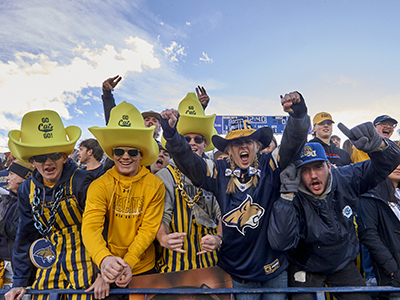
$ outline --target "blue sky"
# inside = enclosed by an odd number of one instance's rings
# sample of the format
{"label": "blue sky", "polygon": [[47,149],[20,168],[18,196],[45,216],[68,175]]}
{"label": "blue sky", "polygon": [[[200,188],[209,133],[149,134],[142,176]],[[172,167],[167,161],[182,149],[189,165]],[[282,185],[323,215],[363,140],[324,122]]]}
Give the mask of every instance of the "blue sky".
{"label": "blue sky", "polygon": [[[366,121],[372,121],[377,115],[388,114],[400,121],[399,63],[400,43],[398,38],[400,1],[308,1],[304,0],[292,1],[186,1],[121,1],[87,0],[83,1],[25,0],[1,0],[0,5],[0,93],[1,97],[0,118],[0,152],[7,150],[7,132],[12,129],[19,129],[22,116],[28,111],[47,108],[56,110],[62,117],[65,125],[78,125],[83,131],[82,138],[92,137],[87,128],[91,126],[105,126],[101,99],[101,84],[104,79],[118,74],[124,77],[114,94],[118,103],[124,100],[130,101],[141,111],[177,107],[180,100],[199,84],[204,86],[212,99],[206,114],[233,115],[283,115],[278,96],[297,89],[305,96],[311,117],[321,111],[329,111],[337,123],[341,121],[350,127]],[[334,133],[344,137],[335,126]],[[400,139],[396,131],[392,139]]]}

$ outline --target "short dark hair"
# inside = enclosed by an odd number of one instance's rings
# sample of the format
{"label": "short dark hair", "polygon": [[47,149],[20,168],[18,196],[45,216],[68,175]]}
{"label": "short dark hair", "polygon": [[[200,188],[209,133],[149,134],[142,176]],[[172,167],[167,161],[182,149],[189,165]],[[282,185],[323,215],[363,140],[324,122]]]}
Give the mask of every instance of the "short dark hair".
{"label": "short dark hair", "polygon": [[330,137],[330,141],[331,140],[335,138],[336,138],[340,143],[341,139],[340,137],[336,135],[333,135]]}
{"label": "short dark hair", "polygon": [[93,138],[88,138],[90,139],[83,140],[79,145],[79,147],[85,147],[88,149],[86,150],[91,150],[93,151],[93,155],[96,160],[100,162],[103,157],[103,154],[104,152],[97,140]]}

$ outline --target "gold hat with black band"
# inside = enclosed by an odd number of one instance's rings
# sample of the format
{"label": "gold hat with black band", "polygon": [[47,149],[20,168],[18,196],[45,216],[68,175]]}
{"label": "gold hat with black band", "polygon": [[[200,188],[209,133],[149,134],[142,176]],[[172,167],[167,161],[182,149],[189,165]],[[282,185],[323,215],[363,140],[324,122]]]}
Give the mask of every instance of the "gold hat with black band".
{"label": "gold hat with black band", "polygon": [[258,129],[258,130],[254,129],[248,121],[241,118],[237,118],[239,119],[232,120],[228,126],[230,131],[224,138],[217,135],[214,135],[212,138],[213,143],[219,151],[225,152],[226,148],[229,144],[233,142],[244,138],[249,139],[255,140],[260,142],[264,148],[268,146],[271,141],[273,136],[273,132],[271,128],[266,126]]}

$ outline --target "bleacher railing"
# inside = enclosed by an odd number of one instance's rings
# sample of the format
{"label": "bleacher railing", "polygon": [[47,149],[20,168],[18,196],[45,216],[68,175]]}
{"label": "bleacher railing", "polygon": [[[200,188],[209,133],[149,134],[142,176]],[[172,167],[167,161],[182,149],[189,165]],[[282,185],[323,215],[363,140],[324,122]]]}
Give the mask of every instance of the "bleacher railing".
{"label": "bleacher railing", "polygon": [[[290,287],[286,288],[268,289],[264,288],[260,289],[233,289],[229,288],[225,289],[112,289],[109,294],[140,294],[145,295],[145,300],[149,299],[148,295],[162,294],[163,295],[186,295],[190,294],[203,295],[230,295],[230,299],[234,299],[234,295],[239,294],[277,294],[310,293],[314,294],[316,300],[324,300],[326,293],[370,293],[375,294],[379,292],[383,292],[387,293],[392,292],[396,292],[400,293],[400,287],[394,287],[386,286],[384,287],[342,287],[306,288],[298,288]],[[38,290],[28,289],[27,294],[35,295],[38,294],[48,294],[49,296],[48,300],[59,300],[61,295],[82,294],[86,294],[84,290],[62,289]],[[0,290],[0,295],[5,294],[8,290]],[[88,294],[94,294],[92,292]]]}

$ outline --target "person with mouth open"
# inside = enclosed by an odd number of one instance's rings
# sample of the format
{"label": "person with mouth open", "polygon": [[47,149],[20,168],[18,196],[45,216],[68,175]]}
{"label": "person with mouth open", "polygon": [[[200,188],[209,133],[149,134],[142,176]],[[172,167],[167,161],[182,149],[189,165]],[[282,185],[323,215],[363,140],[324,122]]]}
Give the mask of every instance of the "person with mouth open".
{"label": "person with mouth open", "polygon": [[[373,123],[374,126],[379,135],[385,138],[390,139],[398,123],[396,119],[393,118],[388,115],[382,115],[377,117],[376,117]],[[352,163],[355,163],[364,161],[370,159],[370,158],[367,153],[364,152],[356,148],[353,148],[353,151],[351,157]]]}
{"label": "person with mouth open", "polygon": [[[46,289],[79,289],[89,288],[94,280],[94,266],[87,251],[82,244],[81,227],[82,213],[85,206],[87,188],[92,179],[88,172],[79,169],[73,160],[67,160],[68,155],[74,151],[74,147],[81,134],[80,128],[76,126],[69,126],[65,128],[60,117],[57,112],[49,110],[27,112],[23,117],[21,123],[21,130],[13,130],[9,132],[9,149],[18,160],[31,163],[36,169],[18,188],[18,207],[20,220],[14,246],[12,259],[14,270],[14,278],[13,287],[5,296],[7,300],[20,299],[25,294],[31,275],[34,271],[33,264],[38,268],[32,288],[41,290]],[[69,299],[92,299],[91,295],[73,295]],[[32,299],[48,299],[48,294],[32,295]]]}
{"label": "person with mouth open", "polygon": [[[310,124],[304,99],[297,91],[281,96],[281,103],[285,112],[289,112],[290,116],[283,135],[280,148],[271,153],[260,153],[260,149],[269,145],[273,135],[272,129],[266,126],[255,131],[246,120],[240,119],[233,120],[229,125],[230,132],[223,138],[216,134],[212,135],[212,142],[218,150],[226,153],[230,156],[222,160],[211,160],[200,156],[193,152],[193,147],[185,141],[189,138],[179,134],[181,124],[185,117],[180,110],[166,109],[161,114],[161,123],[163,130],[163,136],[167,142],[166,146],[179,170],[189,178],[195,186],[200,187],[211,192],[215,195],[220,206],[222,217],[221,221],[223,237],[218,259],[218,266],[231,275],[233,287],[238,289],[249,288],[278,288],[287,286],[287,275],[286,270],[288,263],[285,252],[272,250],[267,240],[267,230],[270,211],[274,202],[279,198],[279,178],[280,168],[283,168],[299,156],[301,150],[306,141],[308,129]],[[239,300],[246,299],[286,299],[286,294],[236,294],[235,298]]]}
{"label": "person with mouth open", "polygon": [[[272,249],[288,252],[290,262],[289,271],[289,285],[293,287],[356,286],[365,286],[365,283],[355,263],[359,250],[359,244],[356,233],[353,219],[357,210],[359,196],[373,188],[387,177],[400,163],[400,149],[397,144],[379,135],[370,121],[357,126],[350,130],[339,122],[339,127],[357,148],[369,154],[370,160],[347,166],[332,168],[324,149],[320,143],[306,143],[295,165],[291,164],[280,174],[281,180],[281,196],[275,204],[271,213],[268,236]],[[346,299],[371,299],[368,293],[339,293],[334,295],[338,300]],[[299,293],[292,295],[292,299],[297,300],[314,299],[314,294]]]}
{"label": "person with mouth open", "polygon": [[159,171],[164,168],[169,164],[170,160],[170,155],[168,151],[162,146],[160,142],[156,140],[157,144],[158,144],[159,152],[157,160],[154,163],[147,167],[150,171],[152,174],[156,174]]}
{"label": "person with mouth open", "polygon": [[[172,158],[168,167],[159,171],[156,175],[164,182],[166,189],[165,204],[163,220],[157,233],[157,239],[160,245],[160,258],[157,263],[159,272],[164,273],[215,266],[217,262],[218,249],[222,242],[222,229],[220,225],[221,214],[219,206],[213,194],[206,190],[195,187],[188,177],[183,174]],[[205,152],[213,150],[214,146],[211,141],[211,137],[215,133],[214,124],[215,115],[205,115],[202,105],[195,93],[190,93],[179,103],[180,122],[177,128],[178,132],[183,135],[191,153],[199,157],[207,158]],[[166,143],[164,138],[161,143]]]}

